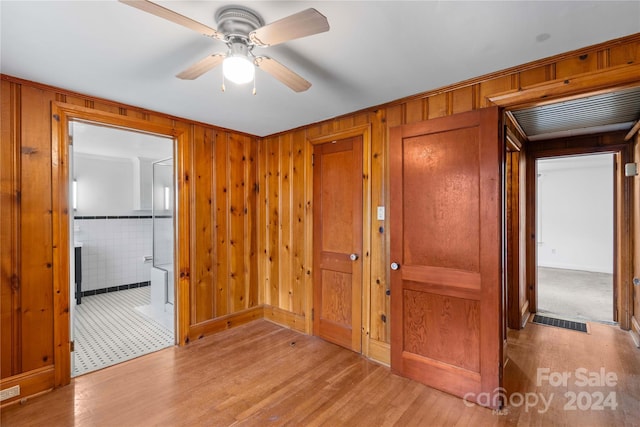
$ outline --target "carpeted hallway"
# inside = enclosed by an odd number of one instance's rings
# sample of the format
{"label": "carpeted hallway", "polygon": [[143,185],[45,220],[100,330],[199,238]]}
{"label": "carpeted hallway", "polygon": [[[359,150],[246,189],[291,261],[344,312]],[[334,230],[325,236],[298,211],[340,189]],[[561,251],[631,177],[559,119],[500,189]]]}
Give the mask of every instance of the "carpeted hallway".
{"label": "carpeted hallway", "polygon": [[588,321],[613,322],[613,275],[611,274],[550,268],[544,267],[538,267],[538,313],[556,315],[560,317],[578,320]]}

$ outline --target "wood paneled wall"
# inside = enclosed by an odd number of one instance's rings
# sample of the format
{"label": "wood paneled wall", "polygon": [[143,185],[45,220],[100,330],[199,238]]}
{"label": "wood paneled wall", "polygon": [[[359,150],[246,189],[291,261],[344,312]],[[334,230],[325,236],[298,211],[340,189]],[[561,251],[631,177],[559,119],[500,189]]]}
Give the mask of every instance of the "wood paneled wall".
{"label": "wood paneled wall", "polygon": [[54,202],[61,197],[55,193],[60,169],[66,161],[55,141],[53,122],[61,117],[51,115],[58,107],[70,111],[77,109],[85,115],[107,116],[95,121],[126,120],[132,123],[180,130],[183,146],[177,149],[178,197],[185,200],[177,217],[180,258],[185,265],[176,266],[177,300],[179,314],[178,335],[181,344],[210,333],[261,317],[257,271],[257,137],[187,121],[2,75],[1,86],[0,202],[1,322],[0,336],[2,388],[21,384],[21,398],[65,383],[64,372],[56,377],[55,371],[62,368],[56,357],[68,347],[68,333],[56,334],[56,329],[68,330],[68,323],[55,321],[68,318],[69,302],[55,303],[65,286],[56,289],[56,233],[62,233],[56,214],[67,216],[66,208],[57,209]]}
{"label": "wood paneled wall", "polygon": [[191,325],[201,325],[207,321],[254,307],[259,304],[258,289],[256,241],[257,145],[254,138],[196,125],[193,132],[192,181],[193,188],[192,195],[192,250],[196,255],[191,258]]}
{"label": "wood paneled wall", "polygon": [[364,125],[371,125],[371,149],[364,161],[370,164],[370,174],[362,178],[371,183],[371,202],[364,216],[371,225],[367,238],[371,239],[369,283],[363,283],[363,327],[363,354],[388,363],[389,327],[389,296],[385,294],[389,286],[389,246],[388,221],[375,221],[377,206],[388,206],[388,173],[387,162],[389,150],[388,131],[391,127],[478,109],[493,105],[533,104],[629,84],[640,81],[640,33],[626,38],[579,50],[474,79],[378,107],[264,138],[259,147],[260,211],[259,264],[263,273],[259,274],[265,290],[265,302],[275,308],[284,324],[307,325],[306,332],[311,332],[310,325],[302,321],[307,314],[303,301],[309,299],[312,283],[301,280],[301,275],[310,273],[309,258],[312,248],[302,231],[311,220],[311,196],[301,183],[300,157],[311,140]]}

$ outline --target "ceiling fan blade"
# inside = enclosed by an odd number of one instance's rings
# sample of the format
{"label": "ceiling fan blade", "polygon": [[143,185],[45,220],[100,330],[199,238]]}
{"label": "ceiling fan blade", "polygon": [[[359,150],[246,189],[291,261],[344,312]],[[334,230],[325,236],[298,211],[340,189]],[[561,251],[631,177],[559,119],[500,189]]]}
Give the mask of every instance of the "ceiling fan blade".
{"label": "ceiling fan blade", "polygon": [[220,39],[224,39],[224,35],[214,29],[173,11],[148,0],[119,0],[120,2],[165,19],[188,28],[209,37]]}
{"label": "ceiling fan blade", "polygon": [[310,8],[289,16],[257,29],[249,34],[250,40],[255,44],[259,46],[272,46],[286,41],[308,36],[328,31],[330,27],[326,17],[313,8]]}
{"label": "ceiling fan blade", "polygon": [[262,56],[255,59],[255,65],[270,74],[278,80],[296,92],[301,92],[305,91],[311,87],[311,83],[306,80],[280,63],[271,58]]}
{"label": "ceiling fan blade", "polygon": [[197,78],[203,74],[219,65],[226,56],[222,54],[213,54],[203,59],[176,75],[176,77],[186,80],[192,80]]}

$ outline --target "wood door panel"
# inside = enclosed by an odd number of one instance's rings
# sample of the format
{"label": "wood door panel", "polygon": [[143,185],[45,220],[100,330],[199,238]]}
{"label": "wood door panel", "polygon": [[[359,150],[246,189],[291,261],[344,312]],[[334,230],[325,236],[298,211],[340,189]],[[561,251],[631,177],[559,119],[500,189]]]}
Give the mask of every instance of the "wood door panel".
{"label": "wood door panel", "polygon": [[[404,350],[437,361],[461,367],[474,372],[479,372],[479,310],[479,301],[439,295],[407,289],[404,292],[404,308],[406,313],[404,321]],[[453,335],[460,345],[451,347],[450,340]]]}
{"label": "wood door panel", "polygon": [[327,320],[345,327],[351,330],[351,321],[352,309],[351,305],[352,293],[351,285],[352,275],[335,271],[323,270],[322,275],[323,297],[320,315],[321,315],[320,321]]}
{"label": "wood door panel", "polygon": [[391,227],[391,260],[400,266],[391,272],[391,366],[393,371],[447,392],[473,400],[479,392],[493,393],[501,384],[500,374],[502,365],[501,304],[502,181],[501,176],[503,146],[498,134],[499,117],[497,108],[489,108],[390,129]]}
{"label": "wood door panel", "polygon": [[[437,133],[404,139],[403,148],[403,168],[402,175],[404,190],[408,195],[413,191],[421,192],[420,197],[407,197],[404,201],[404,223],[402,240],[404,244],[403,260],[405,264],[418,265],[431,265],[468,271],[478,271],[479,259],[479,245],[478,222],[479,210],[478,137],[476,128],[468,128],[445,133]],[[426,185],[430,182],[440,182],[438,186]],[[450,233],[451,228],[460,232]]]}
{"label": "wood door panel", "polygon": [[[362,279],[361,253],[362,249],[362,137],[355,137],[314,146],[314,149],[314,291],[314,333],[324,339],[358,352],[362,351],[360,333],[362,317],[361,309]],[[349,259],[351,254],[357,254],[356,260]]]}
{"label": "wood door panel", "polygon": [[323,250],[340,253],[351,253],[353,249],[353,185],[342,185],[352,180],[353,169],[353,159],[352,144],[346,144],[347,151],[323,154],[323,163],[332,166],[322,168],[321,176],[322,188],[322,212],[321,217],[322,225],[322,236]]}

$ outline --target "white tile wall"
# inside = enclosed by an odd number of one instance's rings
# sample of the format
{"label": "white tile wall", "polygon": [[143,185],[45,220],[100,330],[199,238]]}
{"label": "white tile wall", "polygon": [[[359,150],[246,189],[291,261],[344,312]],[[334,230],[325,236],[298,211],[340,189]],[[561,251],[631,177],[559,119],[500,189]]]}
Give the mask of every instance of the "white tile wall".
{"label": "white tile wall", "polygon": [[151,262],[143,262],[144,256],[152,255],[152,220],[148,218],[130,218],[126,219],[74,219],[74,236],[76,241],[82,242],[82,290],[84,291],[149,281]]}

